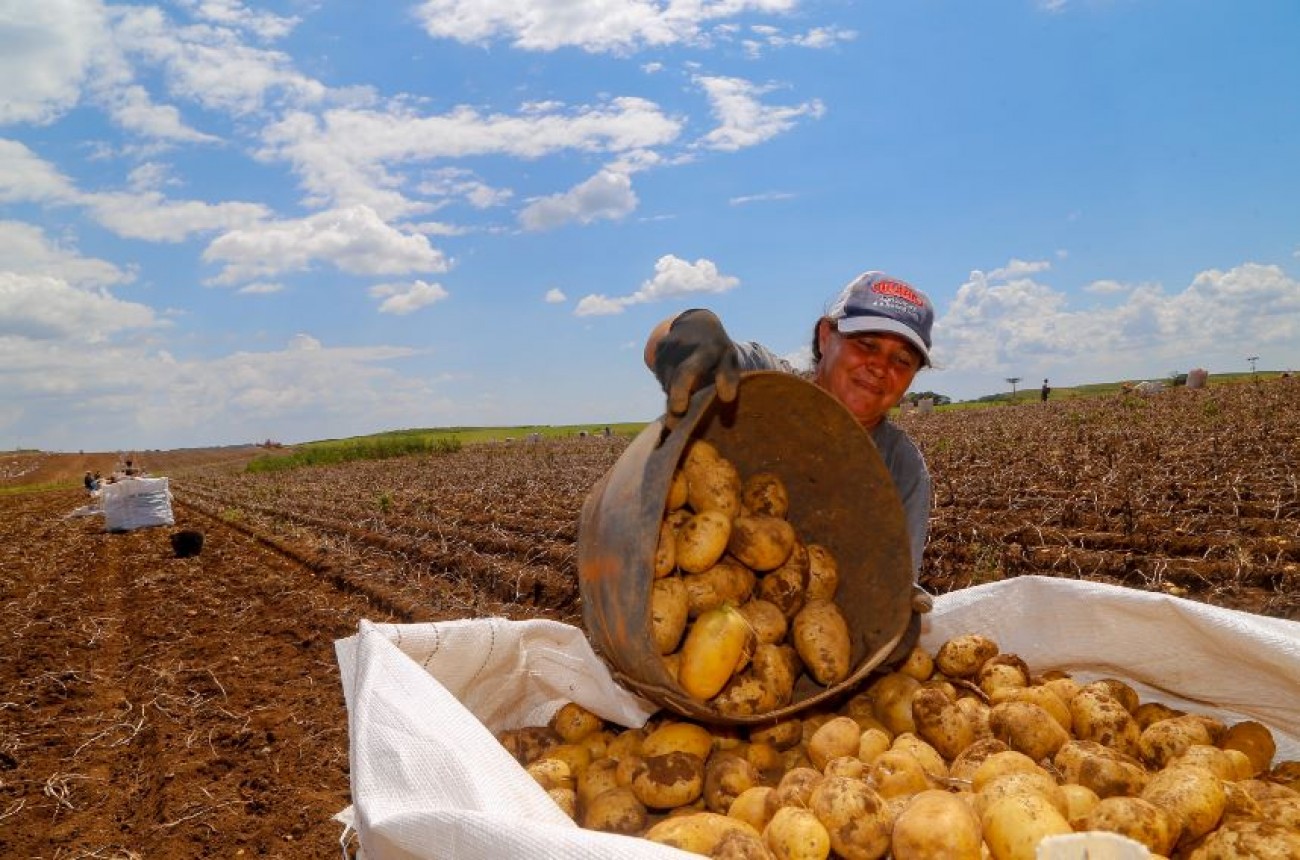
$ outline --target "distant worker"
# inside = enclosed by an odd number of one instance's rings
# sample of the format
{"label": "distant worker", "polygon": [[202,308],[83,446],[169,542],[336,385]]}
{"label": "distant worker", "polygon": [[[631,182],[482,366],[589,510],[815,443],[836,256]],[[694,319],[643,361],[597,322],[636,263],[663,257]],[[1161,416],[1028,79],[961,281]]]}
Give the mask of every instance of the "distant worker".
{"label": "distant worker", "polygon": [[[909,284],[880,272],[863,272],[845,287],[827,313],[816,320],[812,334],[813,380],[847,408],[872,437],[901,497],[909,537],[914,584],[919,576],[927,536],[931,501],[931,479],[923,456],[906,432],[888,419],[888,412],[899,404],[920,369],[931,365],[930,352],[934,309],[929,299]],[[793,370],[788,363],[757,342],[737,343],[731,340],[717,315],[705,309],[690,309],[659,323],[647,339],[644,357],[667,395],[667,421],[674,422],[686,413],[692,392],[715,383],[719,399],[727,403],[735,398],[741,370]],[[913,599],[913,612],[928,612],[931,598],[918,587]],[[910,650],[920,626],[916,616],[901,645]]]}
{"label": "distant worker", "polygon": [[1041,402],[1045,402],[1048,400],[1051,390],[1048,379],[1044,378],[1040,393],[1040,398]]}
{"label": "distant worker", "polygon": [[87,493],[93,492],[95,488],[95,482],[91,471],[86,471],[83,480],[84,485]]}

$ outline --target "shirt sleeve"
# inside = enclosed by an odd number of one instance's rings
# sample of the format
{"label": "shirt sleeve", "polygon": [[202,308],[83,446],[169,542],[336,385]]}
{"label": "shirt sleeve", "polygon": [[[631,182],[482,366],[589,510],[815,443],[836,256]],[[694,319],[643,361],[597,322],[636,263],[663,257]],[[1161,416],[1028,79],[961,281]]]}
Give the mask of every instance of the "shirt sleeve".
{"label": "shirt sleeve", "polygon": [[774,370],[794,373],[794,368],[786,361],[761,344],[751,341],[735,343],[739,367],[741,371],[764,370]]}
{"label": "shirt sleeve", "polygon": [[914,581],[919,577],[924,549],[927,541],[932,499],[932,487],[931,478],[923,456],[905,432],[887,420],[876,427],[872,434],[901,499],[910,543]]}

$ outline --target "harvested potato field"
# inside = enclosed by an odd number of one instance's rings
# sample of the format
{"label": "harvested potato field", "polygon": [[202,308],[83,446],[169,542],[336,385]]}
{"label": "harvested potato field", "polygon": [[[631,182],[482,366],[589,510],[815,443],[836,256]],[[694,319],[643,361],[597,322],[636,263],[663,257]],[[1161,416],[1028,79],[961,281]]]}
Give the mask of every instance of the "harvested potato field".
{"label": "harvested potato field", "polygon": [[[331,643],[354,630],[358,618],[406,622],[478,616],[541,617],[581,623],[576,571],[577,515],[587,491],[622,452],[626,438],[578,438],[475,445],[457,453],[254,475],[242,471],[243,456],[169,461],[177,528],[201,530],[206,538],[201,555],[177,559],[165,527],[109,535],[98,517],[67,517],[86,500],[79,490],[0,494],[0,856],[52,858],[335,857],[341,828],[330,817],[348,803],[347,725]],[[923,582],[937,592],[1028,573],[1097,579],[1281,617],[1300,618],[1300,404],[1300,383],[1287,378],[1271,383],[913,415],[902,419],[924,449],[935,476],[936,509]]]}

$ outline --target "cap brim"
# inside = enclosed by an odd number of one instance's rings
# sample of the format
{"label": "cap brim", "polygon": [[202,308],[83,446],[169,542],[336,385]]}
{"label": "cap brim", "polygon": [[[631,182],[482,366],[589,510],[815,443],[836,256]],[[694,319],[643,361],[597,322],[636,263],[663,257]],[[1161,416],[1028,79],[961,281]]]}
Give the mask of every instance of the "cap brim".
{"label": "cap brim", "polygon": [[905,324],[889,318],[871,315],[856,315],[858,316],[843,317],[836,321],[838,331],[843,334],[877,333],[888,333],[897,335],[908,341],[921,355],[924,366],[929,366],[931,363],[928,349],[915,331]]}

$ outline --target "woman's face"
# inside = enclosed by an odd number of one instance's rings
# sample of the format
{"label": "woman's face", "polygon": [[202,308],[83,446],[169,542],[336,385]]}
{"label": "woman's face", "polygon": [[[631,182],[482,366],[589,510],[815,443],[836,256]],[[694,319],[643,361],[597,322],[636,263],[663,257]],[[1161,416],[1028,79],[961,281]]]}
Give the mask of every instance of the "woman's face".
{"label": "woman's face", "polygon": [[824,319],[818,325],[818,337],[822,358],[816,369],[816,382],[846,406],[864,428],[870,429],[877,424],[901,401],[922,363],[915,349],[902,337],[887,333],[840,334],[832,320]]}

